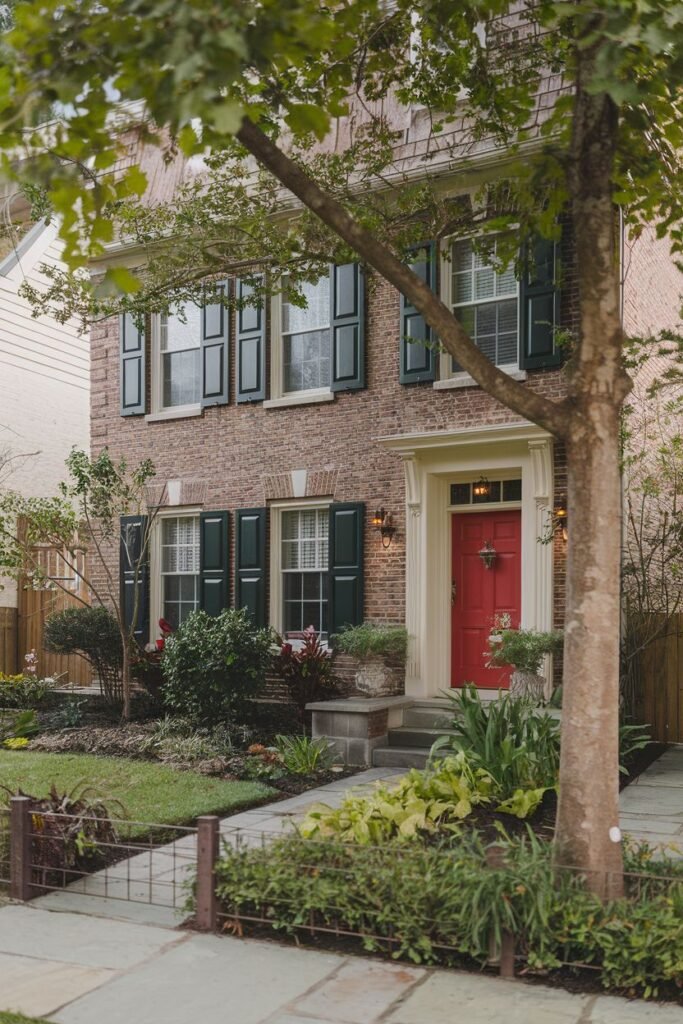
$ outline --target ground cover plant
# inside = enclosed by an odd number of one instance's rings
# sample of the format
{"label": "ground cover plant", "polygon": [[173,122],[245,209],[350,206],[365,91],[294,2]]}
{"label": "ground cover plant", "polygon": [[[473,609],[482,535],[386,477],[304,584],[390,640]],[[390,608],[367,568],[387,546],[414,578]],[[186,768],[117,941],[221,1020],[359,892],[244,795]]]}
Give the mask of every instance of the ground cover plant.
{"label": "ground cover plant", "polygon": [[272,790],[259,782],[231,781],[203,776],[192,771],[178,771],[167,765],[78,754],[49,754],[28,750],[19,752],[0,751],[0,778],[7,790],[24,792],[36,797],[47,797],[53,784],[61,792],[72,792],[76,786],[86,783],[92,793],[97,793],[105,802],[115,800],[122,805],[126,818],[132,821],[176,825],[192,822],[198,815],[214,813],[224,815],[264,801],[273,795]]}
{"label": "ground cover plant", "polygon": [[217,891],[226,928],[242,930],[258,924],[295,937],[336,932],[356,936],[363,949],[427,964],[486,966],[504,931],[514,934],[520,966],[546,976],[560,970],[564,964],[593,966],[605,988],[651,996],[680,997],[680,981],[683,970],[683,864],[673,861],[651,862],[647,846],[627,852],[626,867],[634,873],[655,868],[646,885],[641,874],[626,875],[626,897],[605,903],[589,892],[580,873],[552,867],[551,846],[530,834],[514,838],[498,836],[496,866],[491,866],[490,851],[475,832],[455,832],[447,842],[398,846],[392,842],[376,845],[347,844],[338,839],[313,841],[297,836],[279,839],[262,849],[225,849],[217,869]]}

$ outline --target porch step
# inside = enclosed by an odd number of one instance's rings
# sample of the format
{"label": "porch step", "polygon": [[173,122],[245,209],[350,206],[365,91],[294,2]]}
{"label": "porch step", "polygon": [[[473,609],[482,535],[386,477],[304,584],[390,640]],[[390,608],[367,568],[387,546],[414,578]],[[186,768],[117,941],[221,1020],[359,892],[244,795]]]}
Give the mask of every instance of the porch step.
{"label": "porch step", "polygon": [[429,756],[429,750],[415,747],[377,747],[373,752],[373,767],[386,767],[409,768],[413,767],[424,768]]}
{"label": "porch step", "polygon": [[401,748],[410,747],[425,749],[430,749],[433,743],[442,735],[455,735],[454,731],[449,729],[429,728],[406,725],[388,730],[388,737],[389,747],[397,747]]}
{"label": "porch step", "polygon": [[448,707],[440,708],[418,705],[416,704],[404,710],[403,717],[403,724],[407,726],[430,729],[447,729],[452,721],[453,713]]}

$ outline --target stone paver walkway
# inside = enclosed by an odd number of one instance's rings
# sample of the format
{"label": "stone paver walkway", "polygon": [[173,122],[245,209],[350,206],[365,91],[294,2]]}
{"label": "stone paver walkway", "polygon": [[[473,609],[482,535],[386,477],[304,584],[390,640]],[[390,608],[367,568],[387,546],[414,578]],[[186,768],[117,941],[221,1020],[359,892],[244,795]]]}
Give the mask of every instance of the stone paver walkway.
{"label": "stone paver walkway", "polygon": [[670,854],[683,856],[683,744],[670,746],[666,752],[620,794],[621,830],[636,839],[644,840]]}
{"label": "stone paver walkway", "polygon": [[[45,909],[62,910],[98,915],[156,925],[172,927],[180,922],[187,894],[183,883],[193,877],[196,860],[196,837],[191,833],[181,839],[153,850],[146,851],[75,882],[66,889],[51,893],[34,901],[32,905]],[[372,790],[379,780],[389,782],[405,773],[403,769],[373,768],[293,797],[229,816],[221,821],[221,838],[233,844],[250,845],[262,844],[264,837],[280,835],[319,801],[337,807],[351,789],[355,791]]]}
{"label": "stone paver walkway", "polygon": [[448,970],[421,968],[236,938],[201,935],[128,922],[44,910],[31,906],[10,905],[0,908],[0,1010],[45,1017],[57,1024],[186,1024],[194,1020],[210,1024],[426,1024],[683,1024],[683,1009],[598,995],[579,995],[537,985]]}

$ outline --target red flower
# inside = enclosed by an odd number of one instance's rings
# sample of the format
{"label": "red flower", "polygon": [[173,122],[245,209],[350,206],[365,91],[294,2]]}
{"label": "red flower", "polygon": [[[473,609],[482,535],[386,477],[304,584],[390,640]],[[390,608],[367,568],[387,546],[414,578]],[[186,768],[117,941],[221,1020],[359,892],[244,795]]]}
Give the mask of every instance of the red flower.
{"label": "red flower", "polygon": [[173,628],[169,622],[163,618],[159,618],[158,623],[159,627],[164,635],[173,633]]}
{"label": "red flower", "polygon": [[160,652],[161,651],[163,651],[165,644],[165,639],[163,638],[158,638],[156,641],[156,650]]}

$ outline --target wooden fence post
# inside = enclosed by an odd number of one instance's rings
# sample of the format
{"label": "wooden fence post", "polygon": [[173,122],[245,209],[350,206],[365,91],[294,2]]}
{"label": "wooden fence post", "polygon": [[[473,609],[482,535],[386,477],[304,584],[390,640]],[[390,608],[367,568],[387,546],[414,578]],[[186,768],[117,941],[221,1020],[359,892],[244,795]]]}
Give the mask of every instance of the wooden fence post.
{"label": "wooden fence post", "polygon": [[29,901],[32,895],[31,878],[31,827],[30,798],[25,796],[13,796],[10,800],[10,894],[11,898],[22,901]]}
{"label": "wooden fence post", "polygon": [[[507,931],[503,931],[501,935],[500,944],[497,943],[492,933],[489,944],[489,964],[498,965],[500,977],[510,979],[515,978],[515,936]],[[505,866],[505,856],[503,847],[492,845],[486,851],[487,864],[489,869],[501,868]]]}
{"label": "wooden fence post", "polygon": [[219,852],[219,817],[206,815],[197,819],[197,872],[195,925],[199,931],[215,931],[217,923],[217,907],[215,867]]}

